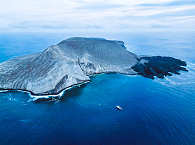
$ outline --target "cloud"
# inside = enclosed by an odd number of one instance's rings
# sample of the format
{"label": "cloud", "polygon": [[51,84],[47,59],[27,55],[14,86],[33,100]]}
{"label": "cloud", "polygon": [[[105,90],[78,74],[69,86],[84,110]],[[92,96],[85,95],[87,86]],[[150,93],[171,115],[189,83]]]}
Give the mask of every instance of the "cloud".
{"label": "cloud", "polygon": [[169,29],[176,28],[185,30],[186,29],[194,29],[195,3],[193,0],[145,0],[142,1],[136,0],[131,1],[127,0],[92,0],[94,1],[88,0],[60,0],[56,1],[50,0],[41,0],[37,1],[33,0],[7,0],[1,2],[0,9],[0,32],[6,31],[10,32],[19,31],[19,32],[23,31],[30,32],[34,31],[39,32],[51,32],[82,31],[116,32],[125,31],[156,29]]}
{"label": "cloud", "polygon": [[124,6],[120,4],[115,4],[106,2],[102,3],[103,2],[94,2],[92,3],[86,3],[82,4],[78,7],[77,8],[77,9],[87,11],[94,11],[107,10],[111,9],[120,8]]}

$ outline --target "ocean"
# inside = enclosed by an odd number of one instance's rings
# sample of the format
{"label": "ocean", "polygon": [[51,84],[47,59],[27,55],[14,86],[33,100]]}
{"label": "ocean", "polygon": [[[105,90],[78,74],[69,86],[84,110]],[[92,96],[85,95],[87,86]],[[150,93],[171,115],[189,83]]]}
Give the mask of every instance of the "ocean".
{"label": "ocean", "polygon": [[[146,32],[119,33],[111,34],[89,33],[84,34],[80,33],[76,34],[28,33],[10,33],[0,34],[0,62],[15,57],[39,52],[45,49],[50,45],[55,44],[64,39],[74,36],[103,37],[109,39],[121,40],[125,42],[128,50],[140,55],[146,55],[155,56],[157,55],[174,57],[186,61],[189,72],[181,72],[181,75],[175,75],[167,77],[164,79],[157,79],[153,80],[139,76],[127,76],[119,74],[101,74],[92,78],[92,82],[80,87],[65,92],[62,100],[56,101],[46,101],[34,102],[29,94],[15,91],[0,93],[0,145],[55,145],[59,144],[70,145],[195,145],[195,44],[194,40],[195,36],[195,32],[171,32],[151,32]],[[124,109],[120,111],[115,108],[118,105]]]}

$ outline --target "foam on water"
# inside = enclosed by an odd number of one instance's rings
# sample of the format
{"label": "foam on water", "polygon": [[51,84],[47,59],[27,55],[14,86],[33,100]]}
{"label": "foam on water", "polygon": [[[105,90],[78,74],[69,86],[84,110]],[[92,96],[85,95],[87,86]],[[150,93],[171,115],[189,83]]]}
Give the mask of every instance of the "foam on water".
{"label": "foam on water", "polygon": [[[71,89],[79,87],[90,82],[91,81],[87,81],[81,84],[75,85],[67,88],[63,90],[58,94],[54,95],[36,95],[30,94],[32,93],[27,91],[21,90],[0,90],[0,93],[11,93],[12,91],[21,92],[26,94],[31,98],[27,101],[29,102],[33,101],[37,102],[35,101],[58,101],[62,98],[66,91],[71,90]],[[11,96],[10,99],[11,100],[12,100]]]}
{"label": "foam on water", "polygon": [[169,86],[169,87],[173,85],[177,86],[195,84],[195,64],[193,63],[188,62],[187,67],[188,72],[181,72],[180,71],[181,75],[177,75],[169,76],[165,77],[165,79],[157,79],[154,81],[161,83],[163,85]]}
{"label": "foam on water", "polygon": [[41,101],[39,100],[45,101],[49,101],[60,100],[60,99],[63,95],[66,90],[64,90],[59,93],[60,94],[54,95],[39,95],[41,96],[35,95],[30,94],[32,95],[30,95],[31,99],[31,101]]}
{"label": "foam on water", "polygon": [[0,93],[4,93],[8,92],[8,90],[0,90]]}

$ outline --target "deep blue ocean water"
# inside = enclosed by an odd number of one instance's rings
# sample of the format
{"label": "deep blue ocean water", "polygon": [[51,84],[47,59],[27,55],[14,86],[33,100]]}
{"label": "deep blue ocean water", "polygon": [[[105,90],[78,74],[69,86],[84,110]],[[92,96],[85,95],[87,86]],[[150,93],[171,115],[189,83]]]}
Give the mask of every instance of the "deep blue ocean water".
{"label": "deep blue ocean water", "polygon": [[[0,60],[1,62],[10,58],[38,52],[45,49],[48,46],[56,43],[71,36],[86,36],[103,37],[111,39],[116,39],[125,41],[129,50],[140,55],[153,55],[172,56],[187,61],[189,72],[185,72],[162,80],[158,79],[152,80],[138,76],[127,76],[116,74],[109,74],[99,75],[93,78],[93,81],[85,86],[66,92],[62,100],[57,102],[39,102],[37,103],[30,101],[30,96],[25,93],[13,91],[12,92],[0,93],[0,145],[55,145],[59,144],[76,145],[172,145],[195,145],[195,44],[194,40],[195,36],[195,32],[143,32],[145,33],[103,34],[38,34],[34,33],[24,34],[0,34]],[[122,107],[124,111],[117,111],[114,107],[118,105]]]}

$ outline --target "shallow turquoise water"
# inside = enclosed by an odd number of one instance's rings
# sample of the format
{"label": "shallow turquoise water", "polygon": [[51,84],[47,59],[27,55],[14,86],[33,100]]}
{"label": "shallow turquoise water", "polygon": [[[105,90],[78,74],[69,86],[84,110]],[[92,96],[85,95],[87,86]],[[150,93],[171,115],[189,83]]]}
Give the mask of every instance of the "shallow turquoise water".
{"label": "shallow turquoise water", "polygon": [[[164,80],[157,79],[153,80],[148,79],[138,76],[126,76],[115,74],[105,74],[94,77],[92,82],[80,88],[67,92],[62,101],[56,102],[41,102],[37,103],[29,101],[30,97],[28,94],[17,92],[0,93],[0,145],[13,144],[22,145],[31,144],[35,145],[42,144],[52,145],[57,144],[108,144],[119,145],[123,144],[136,145],[195,145],[195,62],[194,51],[195,45],[193,41],[195,33],[184,33],[178,32],[176,33],[152,33],[114,34],[111,36],[107,34],[101,35],[102,37],[124,40],[128,43],[128,49],[138,54],[172,56],[187,61],[189,72],[176,76],[169,77]],[[39,52],[48,46],[61,40],[74,35],[72,34],[2,34],[0,37],[0,61],[13,57]],[[123,111],[114,110],[117,105],[123,106]],[[101,34],[95,34],[96,37]],[[89,36],[93,34],[85,34]]]}

